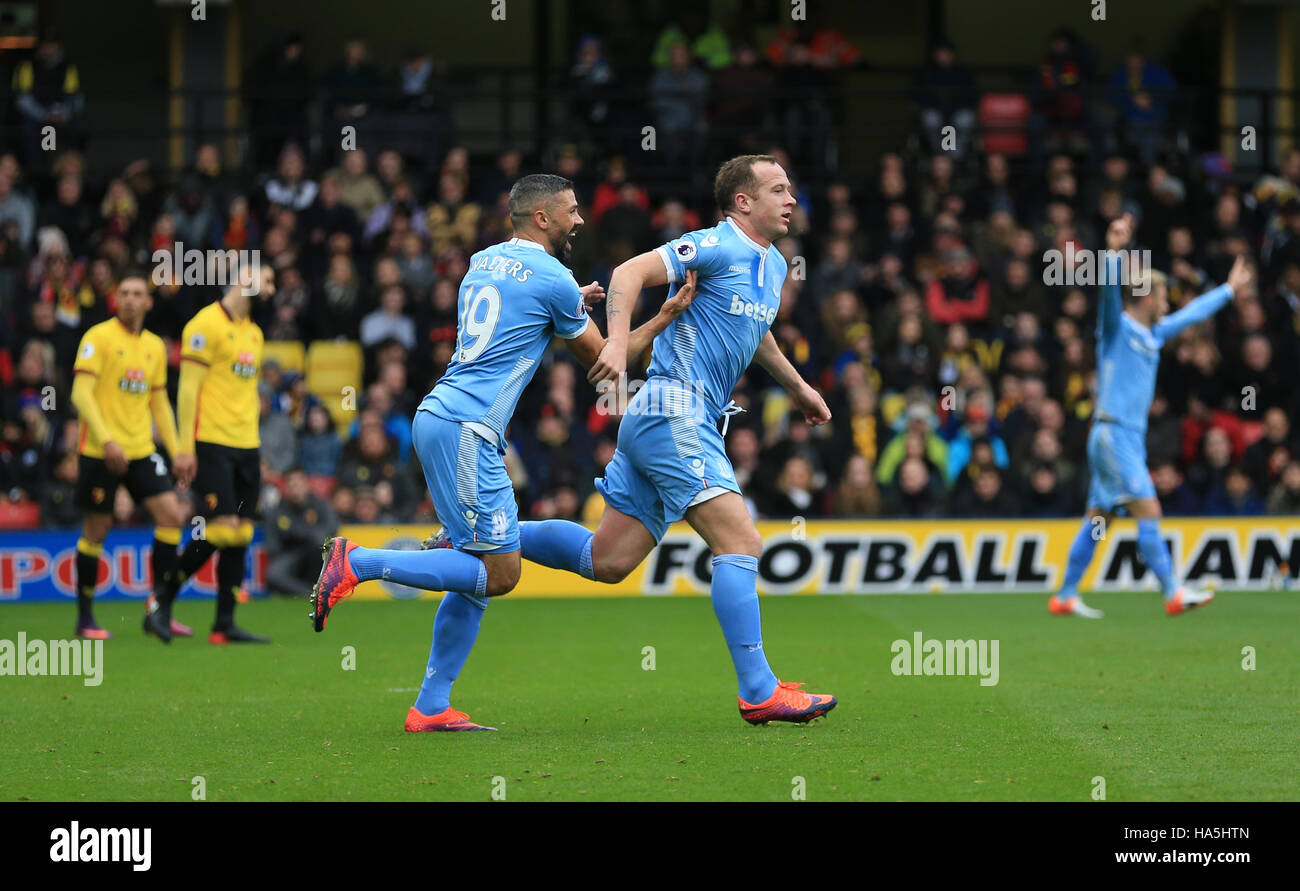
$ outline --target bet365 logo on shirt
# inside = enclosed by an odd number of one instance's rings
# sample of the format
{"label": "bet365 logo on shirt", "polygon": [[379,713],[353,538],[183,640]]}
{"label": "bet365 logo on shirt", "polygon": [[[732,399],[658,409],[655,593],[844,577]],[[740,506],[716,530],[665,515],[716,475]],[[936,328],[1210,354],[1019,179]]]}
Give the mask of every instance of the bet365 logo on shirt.
{"label": "bet365 logo on shirt", "polygon": [[751,318],[760,323],[770,325],[775,319],[778,310],[778,306],[765,306],[761,303],[749,301],[743,301],[739,294],[733,293],[729,310],[731,314],[741,315]]}
{"label": "bet365 logo on shirt", "polygon": [[135,394],[140,394],[148,392],[148,385],[144,370],[136,368],[127,368],[119,382],[119,388],[126,393]]}

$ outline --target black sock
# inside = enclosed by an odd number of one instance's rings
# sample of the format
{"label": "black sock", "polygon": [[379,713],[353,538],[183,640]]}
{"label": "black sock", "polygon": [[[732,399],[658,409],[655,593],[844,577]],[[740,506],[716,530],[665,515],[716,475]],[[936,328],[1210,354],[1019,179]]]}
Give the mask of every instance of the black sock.
{"label": "black sock", "polygon": [[79,550],[76,553],[76,590],[78,610],[78,625],[93,623],[93,597],[97,582],[100,556],[87,555]]}
{"label": "black sock", "polygon": [[234,546],[220,549],[217,567],[217,604],[215,629],[223,629],[233,625],[236,602],[236,592],[243,583],[247,546]]}
{"label": "black sock", "polygon": [[182,585],[209,560],[216,548],[205,539],[192,539],[173,563],[170,579],[164,579],[164,592],[159,594],[160,602],[164,600],[163,606],[171,606]]}
{"label": "black sock", "polygon": [[153,591],[160,605],[165,607],[170,605],[170,598],[165,597],[168,579],[174,574],[179,558],[179,554],[175,545],[164,542],[155,536],[152,543],[151,567],[153,582]]}

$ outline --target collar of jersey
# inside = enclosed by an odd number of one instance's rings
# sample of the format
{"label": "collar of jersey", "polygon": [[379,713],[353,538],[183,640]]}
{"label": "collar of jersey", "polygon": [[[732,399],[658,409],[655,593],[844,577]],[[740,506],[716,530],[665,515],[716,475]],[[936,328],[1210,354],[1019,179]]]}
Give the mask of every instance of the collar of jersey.
{"label": "collar of jersey", "polygon": [[545,251],[545,247],[541,244],[532,240],[516,237],[509,240],[507,243],[513,245],[533,248]]}
{"label": "collar of jersey", "polygon": [[765,255],[767,250],[759,245],[751,238],[738,226],[737,226],[729,215],[726,219],[726,223],[731,226],[740,239],[758,253]]}
{"label": "collar of jersey", "polygon": [[758,284],[763,287],[765,280],[765,267],[768,250],[761,247],[738,226],[737,226],[729,215],[726,220],[738,237],[760,255],[758,275]]}
{"label": "collar of jersey", "polygon": [[1141,331],[1148,334],[1151,334],[1151,330],[1149,327],[1138,321],[1125,310],[1122,314],[1127,317],[1130,322]]}

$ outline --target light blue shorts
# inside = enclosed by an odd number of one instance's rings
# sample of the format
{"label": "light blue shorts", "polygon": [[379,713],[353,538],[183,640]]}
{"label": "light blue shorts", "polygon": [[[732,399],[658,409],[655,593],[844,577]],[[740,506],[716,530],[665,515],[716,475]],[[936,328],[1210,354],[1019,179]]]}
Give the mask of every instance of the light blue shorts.
{"label": "light blue shorts", "polygon": [[1086,507],[1099,509],[1109,512],[1134,500],[1157,497],[1147,466],[1144,434],[1111,422],[1098,420],[1094,423],[1089,435],[1087,449],[1091,478]]}
{"label": "light blue shorts", "polygon": [[653,378],[632,398],[619,429],[616,453],[596,485],[608,505],[641,521],[657,542],[663,538],[670,524],[681,519],[690,507],[729,491],[740,493],[715,417],[699,395],[665,378]]}
{"label": "light blue shorts", "polygon": [[520,548],[517,505],[502,453],[498,448],[461,423],[444,419],[422,408],[416,412],[412,430],[412,446],[421,466],[439,520],[455,548],[475,552],[512,551]]}

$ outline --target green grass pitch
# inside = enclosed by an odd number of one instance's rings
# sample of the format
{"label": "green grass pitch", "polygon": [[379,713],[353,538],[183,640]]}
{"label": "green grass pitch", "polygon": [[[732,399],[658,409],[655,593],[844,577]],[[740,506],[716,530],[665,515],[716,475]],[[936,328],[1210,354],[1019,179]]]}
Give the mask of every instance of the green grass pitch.
{"label": "green grass pitch", "polygon": [[[747,726],[738,717],[732,668],[707,597],[494,601],[454,697],[456,705],[500,733],[405,734],[402,722],[422,677],[436,602],[344,602],[321,635],[311,632],[306,601],[260,601],[240,608],[240,624],[275,637],[272,647],[211,647],[203,636],[166,646],[140,633],[138,604],[100,603],[98,619],[118,636],[105,645],[103,685],[89,688],[73,677],[0,677],[0,800],[190,800],[194,777],[203,777],[207,800],[491,800],[494,789],[508,800],[790,800],[801,776],[807,800],[1091,800],[1094,777],[1105,777],[1107,800],[1296,800],[1300,793],[1293,748],[1300,723],[1300,651],[1296,646],[1296,596],[1289,593],[1224,593],[1203,612],[1165,617],[1157,593],[1092,596],[1108,617],[1096,622],[1049,617],[1044,597],[1021,595],[763,597],[765,648],[778,675],[839,696],[838,709],[810,725]],[[918,631],[928,639],[998,639],[1000,677],[997,686],[980,686],[977,677],[905,677],[891,674],[891,642]],[[0,606],[0,638],[64,639],[73,628],[71,604]],[[181,601],[177,617],[206,632],[211,604]],[[343,647],[355,647],[355,670],[343,670]],[[1243,670],[1243,647],[1254,647],[1256,669]],[[644,647],[654,647],[654,670],[644,670]]]}

